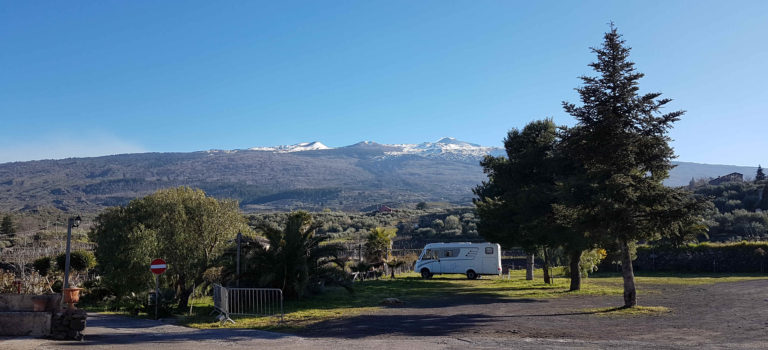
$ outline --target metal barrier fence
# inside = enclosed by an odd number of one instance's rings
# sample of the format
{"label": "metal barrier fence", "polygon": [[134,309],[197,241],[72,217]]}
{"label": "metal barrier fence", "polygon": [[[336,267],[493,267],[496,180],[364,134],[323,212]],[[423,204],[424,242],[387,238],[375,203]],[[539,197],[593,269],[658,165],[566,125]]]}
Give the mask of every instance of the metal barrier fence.
{"label": "metal barrier fence", "polygon": [[279,316],[282,323],[284,315],[282,290],[275,288],[230,288],[224,287],[218,284],[214,284],[213,292],[214,306],[214,310],[219,313],[219,321],[223,323],[228,321],[234,323],[230,316],[235,315],[268,316]]}

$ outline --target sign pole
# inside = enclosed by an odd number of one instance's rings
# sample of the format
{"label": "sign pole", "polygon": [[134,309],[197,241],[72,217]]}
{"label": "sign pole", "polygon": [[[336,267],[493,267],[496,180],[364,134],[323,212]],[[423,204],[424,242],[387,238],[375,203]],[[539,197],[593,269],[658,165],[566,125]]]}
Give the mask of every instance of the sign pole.
{"label": "sign pole", "polygon": [[158,317],[158,313],[159,297],[160,299],[159,292],[159,274],[155,274],[156,280],[155,299],[155,318],[157,321]]}
{"label": "sign pole", "polygon": [[238,232],[237,237],[237,245],[236,266],[236,277],[237,275],[236,286],[239,287],[240,285],[240,253],[242,236],[241,232]]}
{"label": "sign pole", "polygon": [[166,262],[162,259],[153,259],[150,266],[150,271],[156,276],[155,283],[156,281],[155,296],[155,319],[158,320],[158,306],[160,301],[159,286],[159,275],[165,272],[167,268]]}

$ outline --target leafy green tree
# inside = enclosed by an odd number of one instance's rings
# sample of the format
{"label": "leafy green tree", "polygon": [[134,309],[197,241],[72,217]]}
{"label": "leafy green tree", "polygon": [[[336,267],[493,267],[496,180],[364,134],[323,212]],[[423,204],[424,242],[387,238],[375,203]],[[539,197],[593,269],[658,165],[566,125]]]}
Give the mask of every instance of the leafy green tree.
{"label": "leafy green tree", "polygon": [[428,206],[427,203],[422,201],[422,202],[417,203],[416,208],[418,210],[423,210],[427,209]]}
{"label": "leafy green tree", "polygon": [[755,181],[762,181],[766,179],[766,177],[763,170],[759,164],[756,172]]}
{"label": "leafy green tree", "polygon": [[661,183],[667,177],[672,166],[670,162],[674,155],[669,143],[668,131],[684,112],[678,111],[661,114],[659,110],[672,100],[659,98],[661,93],[638,94],[638,81],[644,75],[636,71],[629,57],[630,48],[626,47],[615,27],[611,25],[610,31],[606,33],[601,47],[591,49],[597,56],[597,61],[589,65],[599,74],[595,77],[581,76],[584,85],[577,90],[581,97],[581,107],[563,101],[564,110],[576,118],[577,125],[565,132],[564,139],[567,158],[576,162],[583,170],[575,173],[568,182],[573,199],[558,207],[558,215],[565,217],[582,232],[587,232],[591,238],[603,245],[617,242],[622,252],[622,274],[624,282],[624,305],[631,308],[637,304],[635,284],[629,245],[636,240],[650,240],[665,236],[675,236],[697,221],[694,214],[699,203],[683,191],[666,187]]}
{"label": "leafy green tree", "polygon": [[98,245],[95,252],[107,285],[120,297],[130,294],[143,292],[153,285],[153,275],[147,271],[152,258],[163,258],[168,264],[168,269],[161,279],[165,285],[175,289],[175,296],[180,308],[185,308],[193,286],[203,282],[203,275],[222,251],[224,243],[234,237],[238,231],[248,232],[248,228],[236,202],[231,200],[219,200],[206,196],[203,191],[186,187],[177,187],[158,191],[148,196],[131,201],[127,206],[109,208],[97,217],[89,236]]}
{"label": "leafy green tree", "polygon": [[[344,262],[339,256],[342,247],[332,244],[321,244],[330,237],[314,234],[319,225],[313,223],[312,215],[303,211],[297,211],[289,214],[283,226],[269,225],[258,226],[257,230],[262,232],[267,242],[251,239],[243,248],[241,258],[243,262],[241,282],[255,286],[281,288],[286,298],[300,298],[315,287],[331,284],[339,285],[351,290],[350,284],[346,273],[343,269]],[[224,257],[229,261],[225,273],[230,281],[237,277],[233,272],[234,251],[229,251]]]}

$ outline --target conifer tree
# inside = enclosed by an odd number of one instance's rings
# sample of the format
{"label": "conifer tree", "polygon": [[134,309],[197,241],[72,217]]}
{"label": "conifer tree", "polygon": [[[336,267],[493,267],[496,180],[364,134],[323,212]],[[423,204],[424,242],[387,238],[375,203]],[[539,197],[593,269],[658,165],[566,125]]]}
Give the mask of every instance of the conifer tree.
{"label": "conifer tree", "polygon": [[765,180],[766,177],[760,165],[758,165],[757,172],[756,171],[755,181],[760,181]]}
{"label": "conifer tree", "polygon": [[16,231],[15,226],[12,219],[10,215],[5,215],[2,220],[0,224],[0,234],[4,236],[9,238],[14,236]]}
{"label": "conifer tree", "polygon": [[618,244],[622,254],[622,272],[624,283],[624,306],[629,307],[637,306],[636,291],[629,245],[638,240],[646,240],[675,235],[690,225],[697,204],[688,193],[665,187],[662,183],[672,168],[671,161],[674,155],[669,143],[668,131],[684,112],[676,111],[662,114],[660,110],[672,100],[660,97],[660,93],[638,94],[638,80],[644,76],[635,70],[634,63],[629,60],[630,49],[612,23],[609,32],[605,34],[602,46],[591,50],[597,55],[597,61],[590,64],[598,76],[581,76],[584,85],[577,89],[582,105],[563,102],[564,110],[576,118],[578,124],[566,132],[563,140],[568,159],[575,162],[584,171],[578,171],[569,181],[568,196],[555,208],[558,216],[583,232],[587,232],[590,239],[603,246]]}
{"label": "conifer tree", "polygon": [[[474,201],[479,218],[478,231],[488,241],[499,243],[506,248],[521,247],[530,254],[542,248],[564,247],[569,256],[575,259],[577,269],[572,269],[571,290],[580,290],[580,277],[578,265],[582,252],[585,248],[583,238],[571,232],[568,227],[559,225],[554,219],[553,204],[557,203],[558,181],[568,169],[558,150],[560,141],[556,126],[550,119],[530,122],[521,130],[514,129],[509,131],[504,143],[507,157],[487,156],[481,163],[489,179],[473,190],[477,197]],[[549,283],[548,266],[549,261],[545,258],[545,282]]]}

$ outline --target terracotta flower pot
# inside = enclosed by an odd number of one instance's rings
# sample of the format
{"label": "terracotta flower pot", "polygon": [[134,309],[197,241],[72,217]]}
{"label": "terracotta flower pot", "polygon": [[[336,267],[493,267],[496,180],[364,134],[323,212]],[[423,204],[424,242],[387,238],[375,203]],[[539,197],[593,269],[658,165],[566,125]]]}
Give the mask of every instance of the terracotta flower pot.
{"label": "terracotta flower pot", "polygon": [[81,288],[66,288],[64,289],[63,290],[63,294],[64,302],[68,304],[69,308],[70,309],[74,309],[74,303],[80,302],[79,301],[80,292]]}
{"label": "terracotta flower pot", "polygon": [[33,307],[33,311],[36,312],[42,312],[47,310],[48,305],[49,301],[49,297],[45,295],[38,295],[32,297]]}

